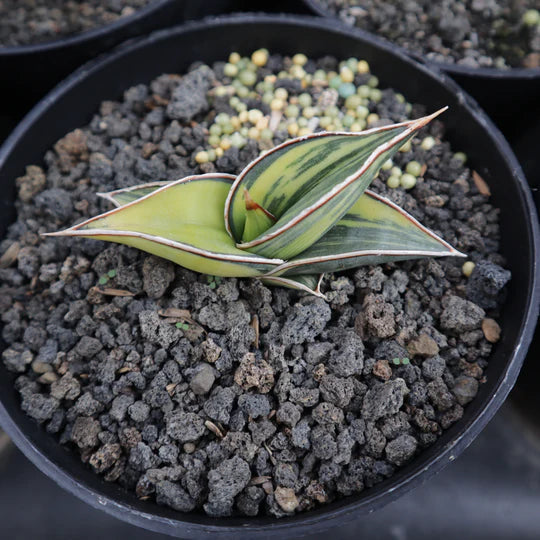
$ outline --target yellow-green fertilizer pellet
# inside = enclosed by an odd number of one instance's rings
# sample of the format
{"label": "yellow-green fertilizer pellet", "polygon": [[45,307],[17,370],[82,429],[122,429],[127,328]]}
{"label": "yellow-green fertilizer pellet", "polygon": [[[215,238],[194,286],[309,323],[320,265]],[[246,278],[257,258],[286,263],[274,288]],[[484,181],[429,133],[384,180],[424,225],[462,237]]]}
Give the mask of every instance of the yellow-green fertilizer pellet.
{"label": "yellow-green fertilizer pellet", "polygon": [[475,263],[471,261],[466,261],[462,266],[462,272],[464,276],[469,277],[472,273],[475,267]]}

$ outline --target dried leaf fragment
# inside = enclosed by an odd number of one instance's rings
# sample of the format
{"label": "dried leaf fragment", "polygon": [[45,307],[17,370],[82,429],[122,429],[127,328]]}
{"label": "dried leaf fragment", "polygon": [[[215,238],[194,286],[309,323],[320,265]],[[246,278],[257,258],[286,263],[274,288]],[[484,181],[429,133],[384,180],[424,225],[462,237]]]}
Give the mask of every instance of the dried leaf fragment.
{"label": "dried leaf fragment", "polygon": [[136,296],[133,292],[126,290],[111,288],[103,288],[93,287],[90,291],[95,291],[103,295],[108,296],[131,297]]}
{"label": "dried leaf fragment", "polygon": [[224,434],[223,433],[218,426],[217,426],[212,422],[208,420],[205,421],[205,426],[216,435],[220,439],[224,438]]}
{"label": "dried leaf fragment", "polygon": [[189,310],[174,308],[167,308],[158,310],[158,315],[168,318],[172,318],[191,319],[191,314]]}
{"label": "dried leaf fragment", "polygon": [[21,247],[18,242],[14,242],[4,253],[0,258],[0,268],[7,268],[17,260],[17,257]]}
{"label": "dried leaf fragment", "polygon": [[255,338],[253,343],[255,348],[258,349],[259,347],[259,337],[260,333],[259,328],[259,319],[257,315],[253,315],[250,325],[254,330],[255,332]]}
{"label": "dried leaf fragment", "polygon": [[490,196],[491,194],[489,187],[485,180],[475,171],[473,169],[472,174],[473,180],[478,190],[481,194],[486,196]]}
{"label": "dried leaf fragment", "polygon": [[118,375],[119,374],[123,374],[125,373],[132,372],[133,371],[132,367],[128,366],[124,366],[117,370]]}

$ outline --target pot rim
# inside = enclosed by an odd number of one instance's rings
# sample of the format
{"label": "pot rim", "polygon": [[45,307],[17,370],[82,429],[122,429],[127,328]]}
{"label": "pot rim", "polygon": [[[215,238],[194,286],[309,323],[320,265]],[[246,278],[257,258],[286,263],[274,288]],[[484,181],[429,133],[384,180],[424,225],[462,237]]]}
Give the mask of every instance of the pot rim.
{"label": "pot rim", "polygon": [[132,14],[118,19],[112,22],[94,27],[82,32],[72,35],[38,43],[31,43],[27,44],[3,47],[0,46],[0,58],[5,57],[15,57],[19,55],[29,55],[47,52],[56,52],[59,50],[82,45],[94,40],[106,37],[112,34],[144,19],[149,15],[166,5],[177,0],[157,0],[149,3],[145,6],[137,10]]}
{"label": "pot rim", "polygon": [[518,68],[502,69],[494,67],[471,67],[448,62],[449,63],[432,60],[422,55],[409,51],[405,48],[372,32],[355,27],[350,27],[338,18],[335,14],[321,6],[317,0],[301,0],[307,8],[315,14],[328,20],[333,24],[346,27],[364,36],[368,35],[377,40],[381,40],[404,52],[404,53],[418,61],[432,65],[441,70],[449,73],[453,75],[474,77],[475,76],[498,80],[507,80],[540,79],[540,67],[536,68]]}
{"label": "pot rim", "polygon": [[[175,536],[200,538],[204,535],[222,535],[225,539],[245,532],[254,537],[270,538],[294,531],[300,535],[311,534],[352,520],[359,515],[371,512],[385,505],[426,480],[456,458],[472,441],[491,419],[510,391],[517,377],[533,335],[540,305],[540,232],[533,199],[520,166],[510,147],[500,132],[475,102],[447,75],[415,60],[381,40],[373,40],[370,34],[359,37],[375,42],[377,46],[397,56],[402,61],[434,79],[457,95],[475,121],[482,125],[496,148],[505,158],[512,170],[524,205],[528,210],[530,225],[530,248],[533,254],[533,271],[530,283],[531,292],[520,335],[492,394],[486,398],[483,409],[466,421],[461,419],[459,433],[436,454],[422,460],[418,458],[402,469],[402,478],[394,477],[371,488],[357,500],[352,500],[350,496],[312,511],[280,519],[264,517],[252,518],[211,518],[198,513],[169,512],[161,507],[148,505],[148,510],[142,511],[133,504],[122,502],[77,479],[41,451],[17,424],[0,401],[0,420],[3,427],[23,453],[41,470],[62,487],[91,505],[132,524],[157,532]],[[255,14],[242,14],[209,18],[158,31],[146,37],[124,43],[110,53],[85,64],[51,91],[30,111],[0,148],[0,170],[22,136],[48,108],[91,74],[122,57],[126,51],[132,52],[144,48],[147,44],[176,35],[194,33],[201,29],[216,28],[222,33],[228,25],[273,24],[278,27],[299,26],[333,32],[344,37],[358,37],[356,33],[343,26],[328,28],[327,21],[315,17]],[[162,508],[162,513],[153,512],[151,508]]]}

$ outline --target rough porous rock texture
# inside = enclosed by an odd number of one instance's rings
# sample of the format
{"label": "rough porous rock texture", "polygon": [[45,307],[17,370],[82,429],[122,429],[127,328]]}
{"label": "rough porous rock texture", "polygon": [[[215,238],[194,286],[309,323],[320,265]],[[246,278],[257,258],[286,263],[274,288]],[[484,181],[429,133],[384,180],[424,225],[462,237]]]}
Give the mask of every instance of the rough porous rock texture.
{"label": "rough porous rock texture", "polygon": [[384,37],[416,54],[423,55],[435,61],[455,63],[465,66],[506,68],[513,67],[540,68],[540,24],[526,25],[523,19],[528,10],[539,9],[538,0],[447,0],[440,2],[429,0],[315,0],[318,4],[334,13],[347,24],[356,26]]}
{"label": "rough porous rock texture", "polygon": [[[482,382],[493,345],[482,335],[483,320],[497,320],[502,288],[509,276],[498,252],[498,212],[478,190],[472,176],[443,139],[444,125],[437,120],[428,129],[436,144],[426,151],[420,144],[427,131],[393,159],[397,167],[415,160],[428,165],[412,190],[386,188],[389,171],[382,171],[372,188],[397,202],[478,264],[470,279],[481,285],[469,288],[461,269],[463,258],[430,259],[371,267],[325,277],[322,287],[326,300],[283,288],[268,288],[256,280],[230,279],[213,280],[130,248],[91,240],[42,237],[39,233],[59,229],[110,207],[94,193],[157,179],[175,179],[193,172],[238,172],[259,153],[264,141],[247,140],[245,146],[228,148],[216,161],[197,165],[194,156],[208,146],[208,129],[218,111],[234,115],[228,96],[216,97],[214,87],[231,82],[224,74],[223,62],[212,67],[193,66],[189,76],[163,75],[149,84],[128,89],[120,102],[104,102],[89,125],[68,134],[45,155],[43,167],[30,166],[18,181],[17,219],[0,245],[0,309],[7,348],[1,356],[7,369],[13,373],[23,410],[108,482],[117,482],[142,497],[184,512],[198,509],[214,516],[269,514],[280,517],[362,491],[385,479],[437,440],[442,431],[460,419]],[[410,107],[392,89],[385,89],[367,103],[374,123],[387,123],[422,114],[422,107]],[[281,78],[275,85],[288,90],[289,100],[306,91],[314,102],[335,98],[331,107],[344,108],[344,99],[320,84],[303,88],[297,79]],[[290,60],[271,55],[265,68],[257,71],[259,79],[292,65]],[[305,62],[304,72],[339,69],[335,59]],[[269,114],[256,90],[241,101]],[[288,132],[276,129],[271,144],[285,140]],[[372,75],[357,74],[355,84],[363,85]]]}
{"label": "rough porous rock texture", "polygon": [[156,0],[0,0],[0,47],[5,47],[45,42],[69,36],[107,24],[132,14],[137,10]]}

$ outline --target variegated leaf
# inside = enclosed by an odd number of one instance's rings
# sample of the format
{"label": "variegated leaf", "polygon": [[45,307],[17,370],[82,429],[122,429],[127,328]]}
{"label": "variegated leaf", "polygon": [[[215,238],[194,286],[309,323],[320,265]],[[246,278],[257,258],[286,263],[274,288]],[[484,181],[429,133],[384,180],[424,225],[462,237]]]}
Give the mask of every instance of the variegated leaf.
{"label": "variegated leaf", "polygon": [[394,261],[426,257],[459,256],[463,255],[420,223],[405,211],[390,201],[368,190],[360,198],[344,217],[332,229],[305,251],[274,270],[271,275],[313,274],[339,271],[367,264],[379,264]]}
{"label": "variegated leaf", "polygon": [[[417,120],[368,130],[360,133],[320,133],[289,141],[277,147],[251,163],[238,177],[231,188],[225,207],[226,228],[235,239],[239,248],[265,256],[289,259],[305,250],[320,238],[343,217],[371,182],[382,164],[389,158],[420,129],[443,110]],[[277,218],[277,222],[258,237],[248,242],[241,242],[244,228],[246,211],[242,193],[247,188],[253,200]]]}
{"label": "variegated leaf", "polygon": [[[234,177],[223,174],[210,174],[185,178],[162,186],[135,200],[106,213],[88,220],[69,229],[50,235],[55,236],[76,236],[100,239],[129,245],[170,260],[189,269],[206,274],[220,276],[251,277],[267,273],[284,261],[266,258],[239,250],[224,228],[223,207]],[[129,194],[138,195],[150,185],[146,185],[116,193],[111,199],[116,202]]]}

